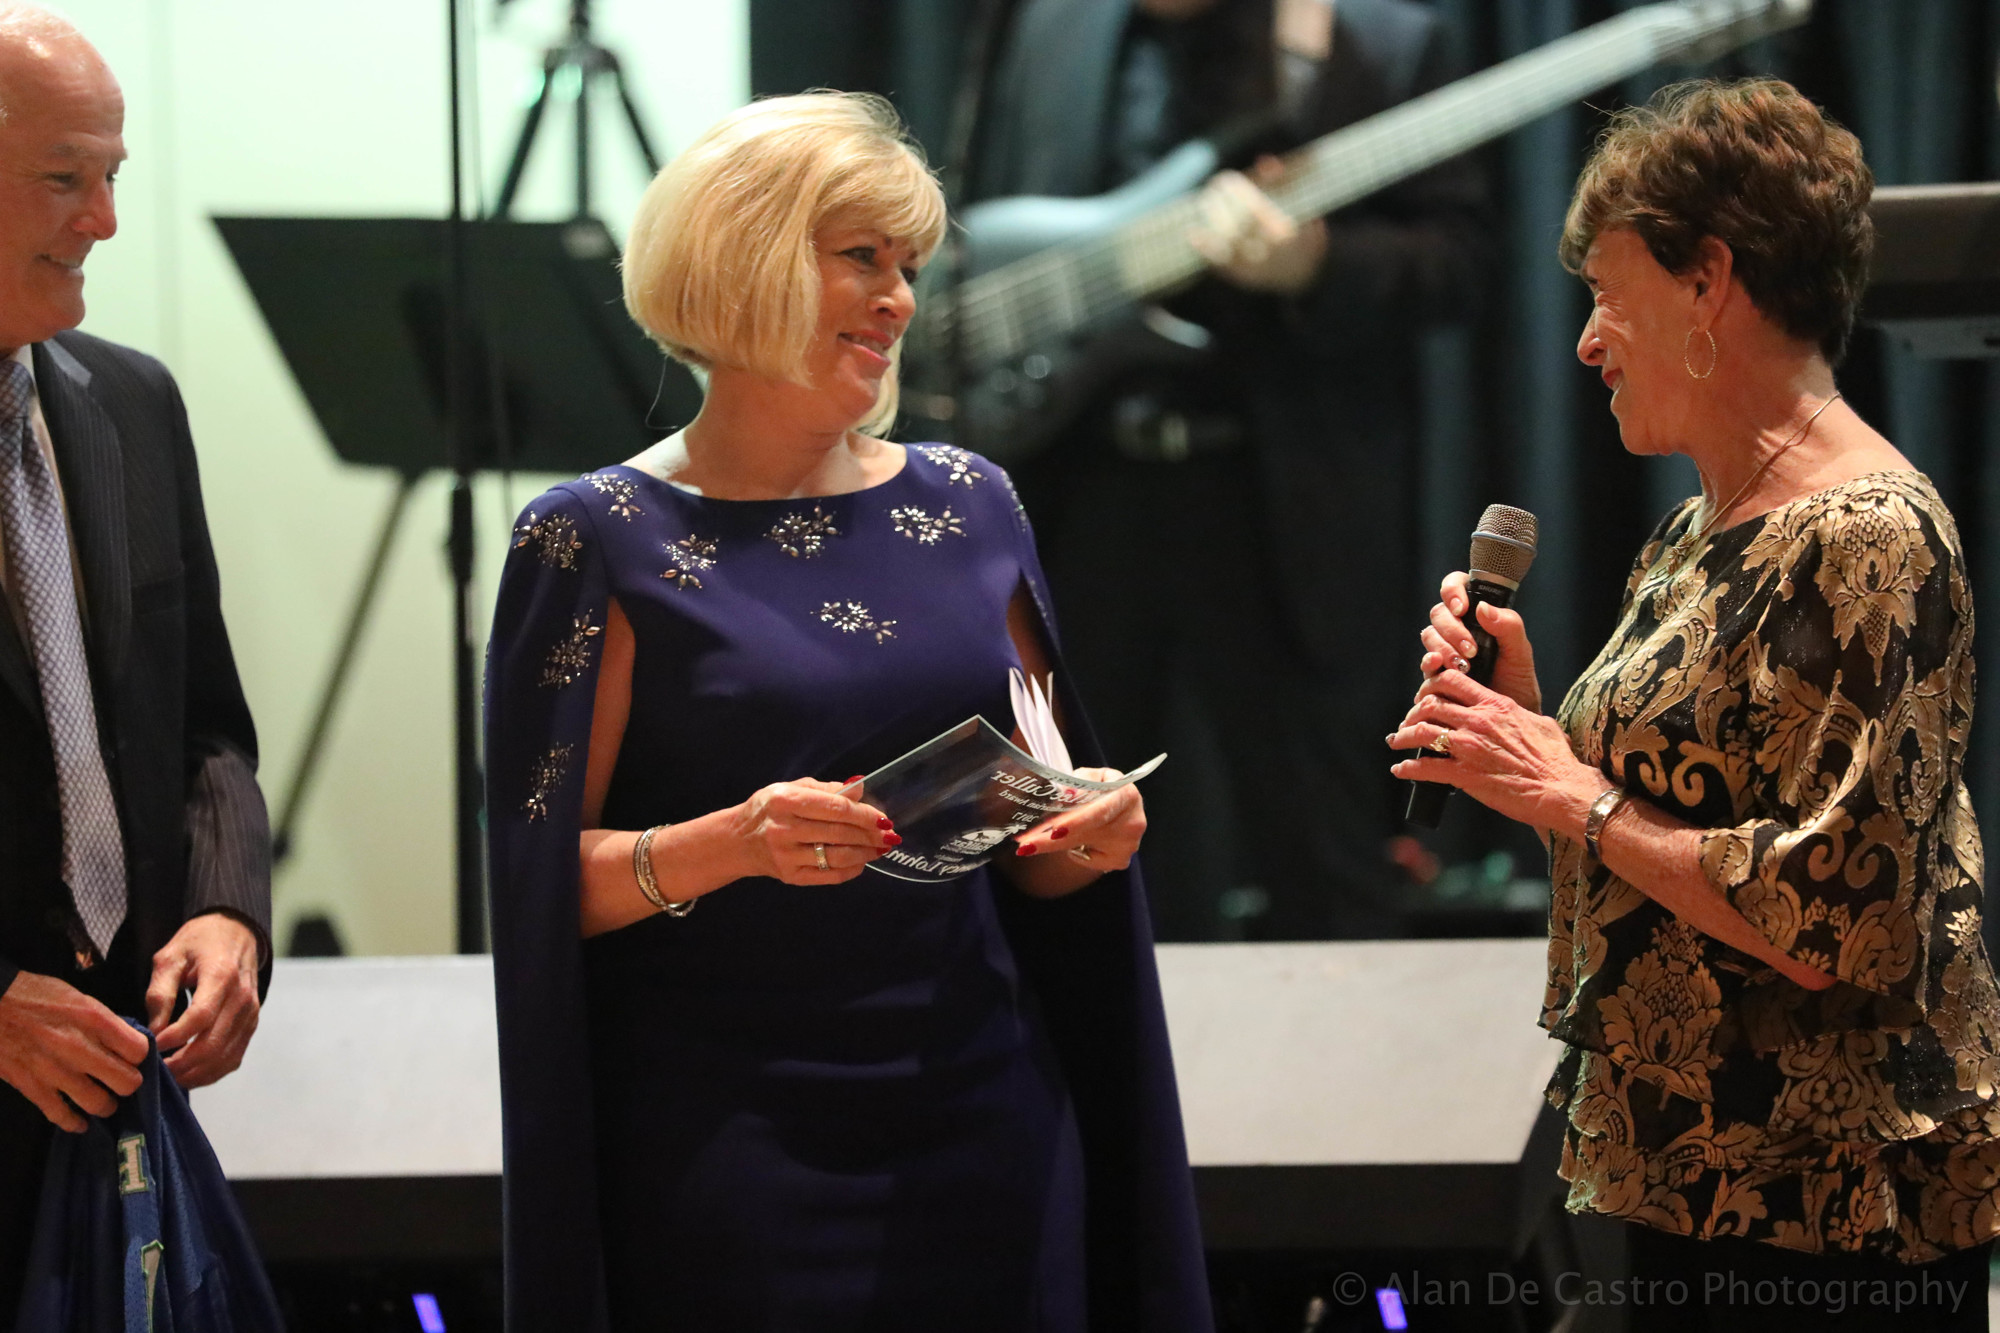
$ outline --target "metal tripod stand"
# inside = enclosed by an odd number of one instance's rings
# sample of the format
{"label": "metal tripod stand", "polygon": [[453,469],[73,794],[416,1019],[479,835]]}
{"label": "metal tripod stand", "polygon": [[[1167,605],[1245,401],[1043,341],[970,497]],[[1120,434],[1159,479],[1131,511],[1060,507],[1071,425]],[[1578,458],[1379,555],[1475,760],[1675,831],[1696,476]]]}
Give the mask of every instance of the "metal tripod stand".
{"label": "metal tripod stand", "polygon": [[[445,419],[453,483],[447,548],[453,585],[456,874],[456,933],[459,952],[481,952],[485,946],[482,790],[477,747],[477,648],[472,639],[470,593],[474,545],[470,478],[479,465],[468,425],[468,358],[464,313],[477,302],[465,263],[461,204],[463,192],[458,0],[447,0],[451,137],[451,244],[447,263],[448,337]],[[575,161],[574,218],[590,216],[590,97],[594,82],[609,77],[640,157],[650,177],[660,166],[616,54],[593,39],[590,0],[572,0],[565,38],[544,53],[541,85],[521,124],[501,190],[488,218],[508,218],[547,108],[569,71],[574,71]],[[273,848],[281,865],[295,848],[295,830],[375,601],[390,550],[421,472],[405,471],[389,503],[336,650],[295,769],[280,806]],[[507,426],[497,397],[492,428],[500,448],[486,466],[510,467]]]}
{"label": "metal tripod stand", "polygon": [[[569,28],[565,40],[545,52],[541,84],[520,128],[492,215],[498,219],[509,216],[546,110],[565,72],[574,70],[574,217],[589,216],[591,190],[590,95],[593,83],[607,78],[615,91],[648,177],[658,172],[660,164],[630,91],[617,55],[592,39],[591,0],[571,0]],[[502,8],[511,0],[500,0]]]}

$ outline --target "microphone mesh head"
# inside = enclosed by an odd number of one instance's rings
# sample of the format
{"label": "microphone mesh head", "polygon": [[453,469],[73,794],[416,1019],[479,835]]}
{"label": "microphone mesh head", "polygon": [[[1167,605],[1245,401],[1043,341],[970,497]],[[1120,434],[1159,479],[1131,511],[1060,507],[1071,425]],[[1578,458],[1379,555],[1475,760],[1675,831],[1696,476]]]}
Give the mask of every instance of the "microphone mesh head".
{"label": "microphone mesh head", "polygon": [[1506,505],[1492,504],[1485,510],[1472,537],[1469,564],[1470,572],[1489,574],[1516,586],[1524,578],[1535,557],[1539,526],[1533,513]]}

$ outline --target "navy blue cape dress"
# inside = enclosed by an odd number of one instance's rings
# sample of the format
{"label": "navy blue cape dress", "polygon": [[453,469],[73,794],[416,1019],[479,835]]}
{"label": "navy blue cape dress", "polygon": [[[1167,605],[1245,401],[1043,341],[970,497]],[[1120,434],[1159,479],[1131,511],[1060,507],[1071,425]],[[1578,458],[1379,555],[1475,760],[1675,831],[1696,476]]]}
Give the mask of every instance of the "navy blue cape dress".
{"label": "navy blue cape dress", "polygon": [[[614,597],[634,629],[632,711],[601,821],[614,829],[677,822],[737,803],[772,781],[865,773],[976,711],[1009,731],[1007,605],[1025,584],[1055,650],[1046,589],[1027,522],[1004,471],[978,454],[914,445],[895,477],[855,493],[787,501],[708,500],[621,465],[551,489],[523,513],[500,587],[487,664],[486,751],[493,936],[504,1106],[506,1307],[510,1330],[684,1329],[1194,1332],[1211,1326],[1199,1235],[1143,890],[1136,866],[1057,901],[1030,900],[984,869],[940,888],[867,873],[831,888],[744,879],[703,898],[686,918],[656,916],[586,942],[579,938],[577,877],[584,774],[603,626]],[[1099,762],[1076,700],[1064,694],[1079,763]]]}

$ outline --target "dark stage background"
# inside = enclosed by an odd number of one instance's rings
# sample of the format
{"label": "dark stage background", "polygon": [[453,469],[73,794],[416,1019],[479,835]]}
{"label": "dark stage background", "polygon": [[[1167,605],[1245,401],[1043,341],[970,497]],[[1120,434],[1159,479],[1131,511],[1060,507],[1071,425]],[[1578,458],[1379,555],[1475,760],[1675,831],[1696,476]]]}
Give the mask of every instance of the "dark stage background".
{"label": "dark stage background", "polygon": [[[1483,505],[1498,500],[1534,510],[1542,522],[1541,554],[1520,601],[1532,627],[1545,695],[1557,700],[1610,630],[1631,558],[1659,515],[1697,488],[1693,468],[1682,459],[1640,460],[1623,452],[1601,383],[1573,355],[1588,303],[1582,285],[1557,265],[1554,250],[1572,183],[1606,112],[1683,76],[1769,74],[1789,79],[1859,134],[1881,185],[1992,179],[2000,174],[2000,112],[1996,112],[1996,56],[2000,56],[2000,0],[1819,0],[1810,24],[1706,66],[1662,68],[1525,128],[1486,150],[1505,250],[1478,317],[1427,339],[1424,506],[1407,539],[1439,575],[1464,563],[1466,536]],[[985,0],[751,0],[753,91],[764,95],[820,86],[875,89],[895,98],[935,162],[944,163],[962,53]],[[1877,330],[1862,329],[1839,379],[1848,400],[1931,476],[1960,521],[1977,596],[2000,599],[2000,363],[1920,361],[1890,346]],[[1635,6],[1610,0],[1432,0],[1456,25],[1471,68],[1509,57]],[[1461,801],[1432,843],[1446,862],[1469,866],[1503,850],[1528,874],[1541,873],[1541,851],[1531,838]],[[1985,829],[2000,830],[2000,706],[1979,709],[1968,779]],[[2000,912],[1987,912],[1989,943],[2000,941]]]}

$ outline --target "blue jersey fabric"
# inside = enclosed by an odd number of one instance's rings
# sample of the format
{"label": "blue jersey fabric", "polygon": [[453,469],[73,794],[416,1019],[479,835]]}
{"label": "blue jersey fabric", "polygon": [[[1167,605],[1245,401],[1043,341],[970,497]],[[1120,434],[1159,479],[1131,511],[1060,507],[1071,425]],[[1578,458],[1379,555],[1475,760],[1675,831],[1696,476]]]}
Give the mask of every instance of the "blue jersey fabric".
{"label": "blue jersey fabric", "polygon": [[92,1118],[83,1134],[58,1134],[49,1156],[16,1333],[280,1333],[283,1327],[273,1292],[226,1179],[181,1090],[166,1072],[150,1036],[140,1087],[107,1118]]}

